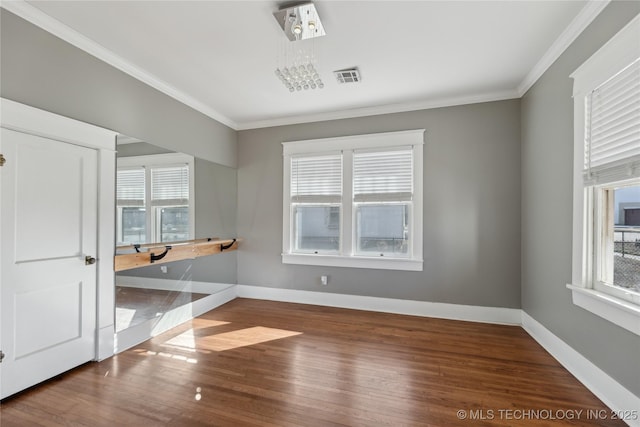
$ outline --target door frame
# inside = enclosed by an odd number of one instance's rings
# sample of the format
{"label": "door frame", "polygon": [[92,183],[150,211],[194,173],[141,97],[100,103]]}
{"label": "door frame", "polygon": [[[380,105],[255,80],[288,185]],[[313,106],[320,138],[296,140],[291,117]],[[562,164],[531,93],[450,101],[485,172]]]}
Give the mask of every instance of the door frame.
{"label": "door frame", "polygon": [[0,127],[20,132],[48,138],[97,150],[98,157],[97,232],[97,250],[96,329],[96,346],[94,360],[102,360],[114,355],[115,321],[115,280],[114,265],[115,243],[115,206],[116,132],[6,99],[0,97]]}

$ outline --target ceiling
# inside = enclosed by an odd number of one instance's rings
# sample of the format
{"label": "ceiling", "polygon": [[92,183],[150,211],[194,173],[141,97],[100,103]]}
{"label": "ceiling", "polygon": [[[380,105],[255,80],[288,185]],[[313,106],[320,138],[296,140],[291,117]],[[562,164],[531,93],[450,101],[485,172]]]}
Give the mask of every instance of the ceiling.
{"label": "ceiling", "polygon": [[[209,116],[235,129],[252,128],[512,98],[520,97],[604,6],[607,2],[567,1],[476,1],[315,1],[327,35],[313,40],[289,42],[273,16],[283,3],[264,1],[55,1],[4,2],[3,6]],[[273,73],[282,63],[283,51],[298,46],[313,50],[318,59],[316,67],[325,84],[325,88],[290,93]],[[332,71],[358,66],[363,80],[357,84],[338,84]]]}

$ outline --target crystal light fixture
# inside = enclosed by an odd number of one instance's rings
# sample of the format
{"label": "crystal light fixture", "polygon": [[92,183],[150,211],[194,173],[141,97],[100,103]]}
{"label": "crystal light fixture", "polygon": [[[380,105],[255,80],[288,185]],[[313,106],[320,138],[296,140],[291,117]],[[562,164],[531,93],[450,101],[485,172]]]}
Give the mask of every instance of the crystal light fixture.
{"label": "crystal light fixture", "polygon": [[278,66],[275,71],[276,75],[287,89],[291,92],[313,89],[321,89],[325,87],[316,67],[317,61],[315,53],[315,39],[326,34],[323,27],[314,4],[308,3],[283,9],[273,14],[289,42],[282,46],[282,50],[279,54]]}
{"label": "crystal light fixture", "polygon": [[298,41],[320,37],[326,35],[325,31],[317,11],[313,3],[305,3],[283,9],[273,13],[276,20],[287,38],[291,41]]}
{"label": "crystal light fixture", "polygon": [[298,65],[293,65],[289,67],[285,66],[283,69],[277,68],[275,72],[276,75],[290,92],[319,88],[320,90],[325,86],[315,67],[311,62]]}

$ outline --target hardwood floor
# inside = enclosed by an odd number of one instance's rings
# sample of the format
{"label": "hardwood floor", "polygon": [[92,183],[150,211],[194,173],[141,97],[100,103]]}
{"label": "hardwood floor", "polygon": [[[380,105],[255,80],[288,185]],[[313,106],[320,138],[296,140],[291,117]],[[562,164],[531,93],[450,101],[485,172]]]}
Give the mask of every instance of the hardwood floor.
{"label": "hardwood floor", "polygon": [[572,425],[617,426],[625,423],[611,418],[609,410],[519,327],[484,324],[253,300],[237,299],[205,315],[105,361],[81,367],[2,402],[0,417],[1,427],[73,425],[100,426],[425,426],[521,426]]}

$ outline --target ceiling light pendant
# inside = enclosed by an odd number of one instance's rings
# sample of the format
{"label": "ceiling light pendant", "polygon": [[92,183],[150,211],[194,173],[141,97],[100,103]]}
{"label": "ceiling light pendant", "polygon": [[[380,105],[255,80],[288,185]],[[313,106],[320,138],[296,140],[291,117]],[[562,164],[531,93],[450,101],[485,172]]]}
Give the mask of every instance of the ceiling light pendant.
{"label": "ceiling light pendant", "polygon": [[[317,60],[315,53],[315,40],[301,44],[285,42],[275,73],[285,87],[291,92],[305,91],[324,88],[324,84],[316,68]],[[274,16],[284,32],[287,39],[294,42],[310,39],[326,35],[314,5],[311,2],[275,12]]]}
{"label": "ceiling light pendant", "polygon": [[312,3],[307,3],[283,9],[273,13],[274,16],[279,25],[284,32],[286,37],[291,41],[297,41],[320,37],[326,35],[325,31],[314,4]]}

